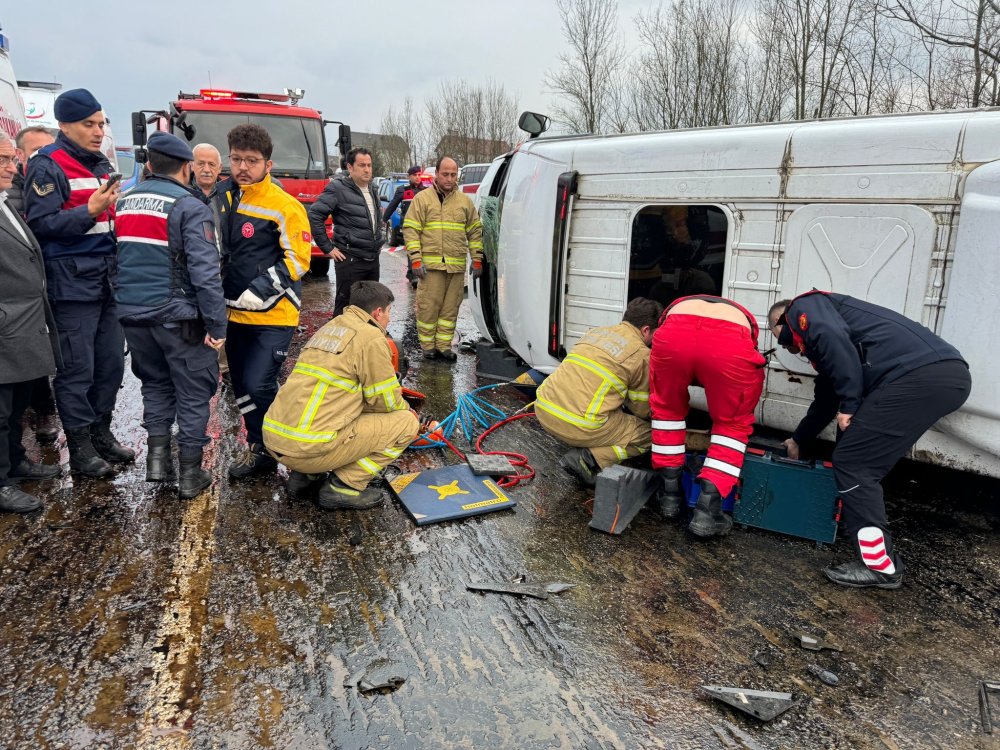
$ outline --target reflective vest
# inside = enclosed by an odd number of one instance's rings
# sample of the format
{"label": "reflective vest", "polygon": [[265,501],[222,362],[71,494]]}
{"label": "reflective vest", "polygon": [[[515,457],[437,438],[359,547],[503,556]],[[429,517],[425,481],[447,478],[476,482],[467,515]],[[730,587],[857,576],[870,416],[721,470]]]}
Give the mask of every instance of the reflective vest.
{"label": "reflective vest", "polygon": [[[114,219],[114,208],[110,207],[95,219],[95,224],[81,236],[46,242],[45,254],[47,259],[68,255],[88,254],[93,250],[106,245],[106,255],[114,251],[113,235]],[[57,146],[46,153],[64,173],[68,181],[70,193],[60,209],[67,210],[87,204],[91,195],[102,186],[103,181],[64,149]]]}
{"label": "reflective vest", "polygon": [[195,301],[194,291],[184,263],[179,262],[180,249],[169,247],[168,222],[170,214],[179,201],[185,198],[197,199],[186,189],[175,181],[154,176],[142,182],[134,191],[119,199],[116,209],[116,233],[118,240],[118,274],[115,297],[118,304],[155,308],[166,304],[171,298],[179,296]]}

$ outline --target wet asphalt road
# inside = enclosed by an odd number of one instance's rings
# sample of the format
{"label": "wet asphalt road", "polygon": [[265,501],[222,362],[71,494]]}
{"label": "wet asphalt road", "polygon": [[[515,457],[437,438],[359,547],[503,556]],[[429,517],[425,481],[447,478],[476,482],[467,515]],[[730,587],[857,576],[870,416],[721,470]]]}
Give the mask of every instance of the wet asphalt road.
{"label": "wet asphalt road", "polygon": [[[233,486],[223,476],[239,441],[239,421],[229,393],[220,398],[211,424],[216,484],[190,503],[145,481],[138,386],[129,375],[119,399],[115,429],[141,456],[112,481],[70,480],[31,486],[46,502],[44,513],[0,518],[0,748],[983,748],[1000,746],[980,731],[976,680],[1000,677],[1000,483],[913,464],[901,465],[887,483],[893,529],[907,564],[906,585],[898,592],[856,592],[826,584],[818,569],[849,554],[845,544],[828,549],[762,532],[739,530],[720,543],[701,544],[644,510],[621,538],[588,530],[587,494],[567,480],[556,464],[560,449],[529,419],[506,427],[489,446],[526,451],[540,476],[516,491],[517,510],[418,529],[394,500],[366,513],[330,513],[284,497],[282,477]],[[424,412],[444,416],[460,394],[476,386],[473,355],[462,354],[456,366],[416,361],[406,384],[430,395]],[[768,725],[698,696],[703,683],[793,692],[801,703]],[[578,587],[544,601],[466,592],[466,580],[510,580],[521,574],[531,582],[567,581]],[[383,253],[383,274],[398,295],[392,332],[412,351],[416,341],[402,257]],[[301,343],[328,318],[334,287],[324,279],[307,279]],[[407,678],[396,692],[364,695],[344,683],[360,673]],[[843,644],[843,654],[803,652],[790,636],[803,629]],[[399,463],[405,469],[457,460],[438,451],[407,452]],[[828,688],[806,672],[814,662],[838,674],[841,685]],[[510,414],[525,402],[502,389],[489,398]],[[464,311],[459,333],[476,334]]]}

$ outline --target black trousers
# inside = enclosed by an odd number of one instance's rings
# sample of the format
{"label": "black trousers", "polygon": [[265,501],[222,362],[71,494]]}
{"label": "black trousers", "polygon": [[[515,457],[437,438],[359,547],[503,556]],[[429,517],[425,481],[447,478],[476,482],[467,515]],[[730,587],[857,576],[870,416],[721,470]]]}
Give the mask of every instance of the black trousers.
{"label": "black trousers", "polygon": [[54,415],[56,410],[54,398],[49,378],[45,376],[32,381],[32,393],[30,401],[30,407],[38,417]]}
{"label": "black trousers", "polygon": [[[941,418],[959,408],[967,399],[971,389],[971,377],[967,366],[961,360],[948,360],[921,367],[878,387],[866,396],[847,430],[841,434],[833,454],[833,462],[836,481],[843,503],[843,519],[848,536],[857,543],[857,532],[864,527],[873,526],[887,532],[887,521],[881,481],[924,433]],[[892,554],[887,533],[887,552]]]}
{"label": "black trousers", "polygon": [[11,484],[9,473],[26,457],[22,442],[21,420],[31,398],[33,380],[24,382],[0,384],[0,486]]}
{"label": "black trousers", "polygon": [[218,387],[219,368],[217,352],[203,342],[193,343],[184,340],[177,324],[146,327],[126,326],[124,330],[131,354],[131,369],[140,381],[143,400],[143,426],[150,436],[168,436],[175,420],[179,427],[178,444],[181,450],[194,451],[209,443],[206,430],[210,415],[210,402]]}
{"label": "black trousers", "polygon": [[290,344],[296,328],[292,326],[267,326],[243,324],[231,322],[227,326],[226,350],[230,376],[237,404],[244,419],[248,444],[263,444],[262,428],[265,414],[277,395],[278,379],[283,362],[287,357]]}
{"label": "black trousers", "polygon": [[336,294],[335,301],[334,317],[340,315],[349,303],[351,285],[355,282],[364,280],[379,281],[380,272],[379,257],[377,256],[371,260],[362,260],[349,256],[343,261],[335,261]]}

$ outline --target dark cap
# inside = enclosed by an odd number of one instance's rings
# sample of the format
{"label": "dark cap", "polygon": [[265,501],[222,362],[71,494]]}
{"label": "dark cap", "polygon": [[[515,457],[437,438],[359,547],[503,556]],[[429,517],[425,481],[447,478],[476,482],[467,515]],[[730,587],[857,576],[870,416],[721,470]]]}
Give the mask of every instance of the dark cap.
{"label": "dark cap", "polygon": [[148,138],[147,145],[147,149],[171,158],[183,161],[194,161],[194,156],[191,148],[179,138],[172,134],[161,131],[157,131]]}
{"label": "dark cap", "polygon": [[422,172],[422,168],[418,165],[410,167],[407,173],[409,175],[419,174]]}
{"label": "dark cap", "polygon": [[83,88],[66,91],[56,98],[54,105],[54,115],[59,122],[76,122],[81,121],[101,110],[101,105],[89,91]]}

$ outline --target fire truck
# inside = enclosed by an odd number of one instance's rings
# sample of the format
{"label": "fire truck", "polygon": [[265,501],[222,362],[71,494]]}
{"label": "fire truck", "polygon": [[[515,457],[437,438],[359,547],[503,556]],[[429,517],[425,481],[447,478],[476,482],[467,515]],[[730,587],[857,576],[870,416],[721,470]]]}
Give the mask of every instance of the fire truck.
{"label": "fire truck", "polygon": [[[143,110],[132,114],[133,142],[137,149],[137,159],[143,161],[148,125],[173,133],[193,146],[203,143],[213,144],[224,155],[228,153],[227,134],[234,126],[250,123],[260,125],[268,131],[273,142],[271,175],[278,180],[285,190],[305,204],[314,203],[334,173],[327,160],[326,124],[337,124],[337,145],[342,158],[351,147],[350,127],[338,121],[324,120],[320,111],[298,105],[305,92],[301,89],[287,89],[281,94],[203,88],[197,93],[179,93],[166,110]],[[323,276],[329,272],[330,260],[314,245],[310,271],[315,275]],[[228,161],[223,157],[223,174],[228,176]]]}

